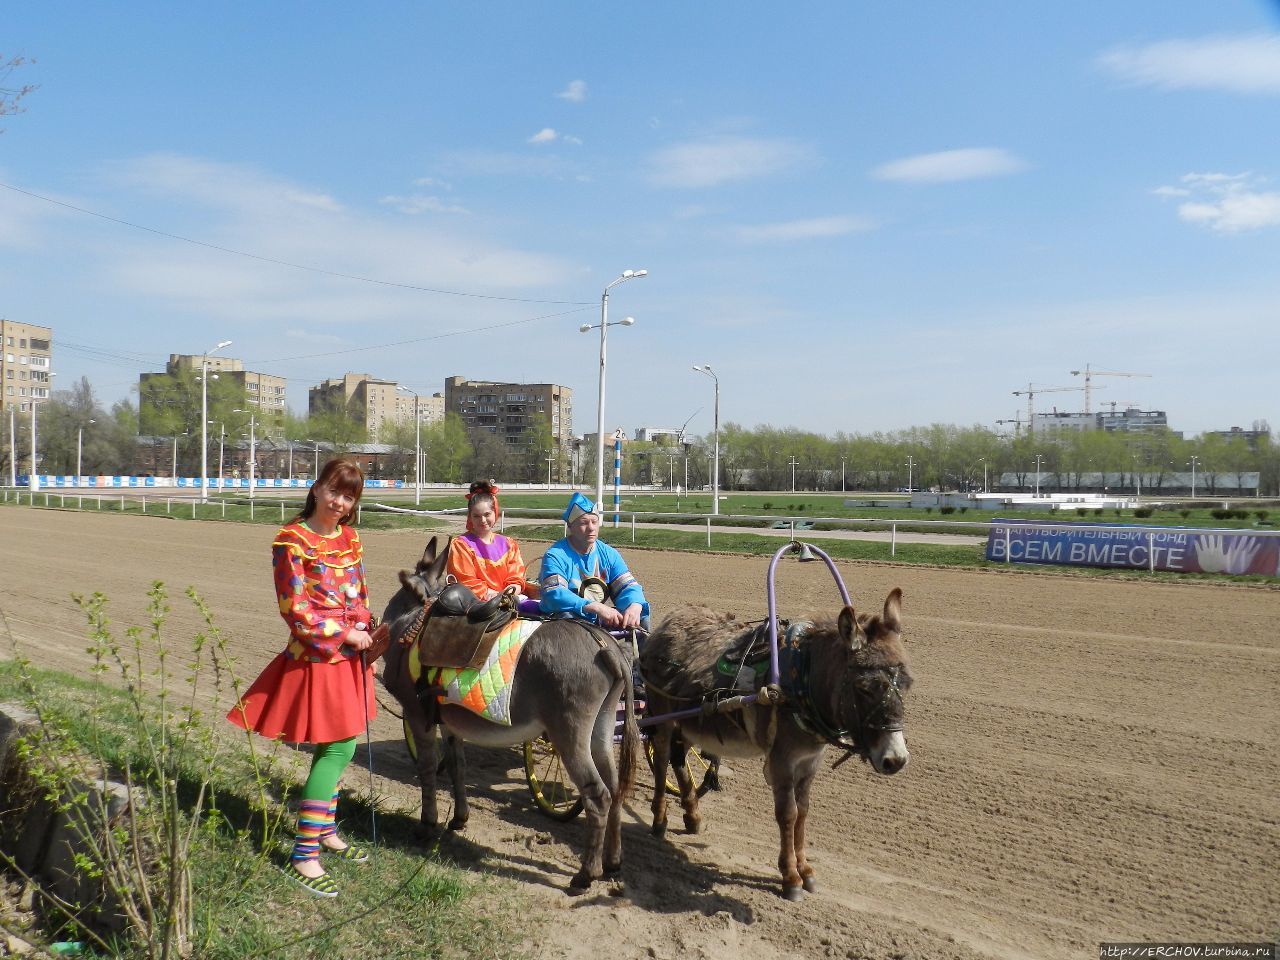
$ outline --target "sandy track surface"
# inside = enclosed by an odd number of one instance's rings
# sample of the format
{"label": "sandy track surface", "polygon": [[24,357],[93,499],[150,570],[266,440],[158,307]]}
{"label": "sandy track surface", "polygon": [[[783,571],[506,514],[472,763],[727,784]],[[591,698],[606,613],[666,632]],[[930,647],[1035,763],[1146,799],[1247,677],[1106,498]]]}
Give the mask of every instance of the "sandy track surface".
{"label": "sandy track surface", "polygon": [[[446,854],[521,884],[544,913],[529,924],[536,952],[547,957],[782,957],[1059,958],[1095,956],[1100,940],[1226,941],[1275,939],[1280,915],[1280,721],[1280,591],[1197,583],[1160,583],[864,564],[840,564],[856,606],[877,608],[893,585],[905,589],[904,622],[918,682],[907,702],[911,765],[895,778],[879,778],[857,760],[824,770],[815,786],[808,843],[822,889],[793,905],[778,897],[776,828],[758,762],[740,762],[704,804],[705,832],[693,837],[674,831],[661,841],[648,835],[648,780],[624,821],[625,888],[605,887],[578,899],[563,892],[576,866],[583,822],[554,824],[531,810],[515,751],[470,750],[474,811],[466,833],[446,841]],[[0,510],[4,613],[25,653],[40,664],[78,671],[88,666],[83,619],[68,595],[99,590],[109,595],[116,624],[140,623],[149,583],[163,579],[175,595],[191,583],[205,596],[241,659],[241,672],[251,677],[283,644],[269,577],[269,530],[262,527],[9,508]],[[762,617],[766,560],[636,552],[630,558],[658,611],[688,600]],[[375,610],[391,595],[396,572],[419,556],[426,536],[414,531],[370,532],[364,536]],[[780,610],[787,617],[834,609],[838,594],[822,566],[785,563],[779,578]],[[412,804],[417,792],[394,717],[382,715],[374,732],[374,758],[385,791]],[[172,639],[189,636],[197,622],[179,597],[169,626]]]}

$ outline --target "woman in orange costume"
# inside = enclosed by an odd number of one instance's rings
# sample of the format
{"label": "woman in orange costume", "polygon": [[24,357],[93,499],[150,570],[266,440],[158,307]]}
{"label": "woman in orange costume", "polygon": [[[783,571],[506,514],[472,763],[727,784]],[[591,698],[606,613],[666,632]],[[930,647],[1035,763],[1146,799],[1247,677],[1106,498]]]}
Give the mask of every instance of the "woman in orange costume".
{"label": "woman in orange costume", "polygon": [[303,789],[295,844],[286,873],[317,897],[336,897],[338,889],[319,861],[321,851],[360,863],[368,859],[367,852],[338,838],[336,826],[337,783],[353,756],[357,737],[375,713],[373,672],[360,655],[371,646],[371,625],[360,538],[351,524],[363,489],[364,474],[353,460],[341,458],[328,461],[310,491],[303,511],[277,533],[273,546],[274,580],[279,609],[291,632],[287,648],[275,657],[227,716],[233,723],[269,738],[315,745],[311,770]]}
{"label": "woman in orange costume", "polygon": [[523,597],[537,597],[537,585],[526,580],[526,566],[516,541],[497,532],[496,526],[500,512],[497,497],[499,490],[491,481],[478,481],[471,484],[468,499],[467,533],[451,540],[447,570],[458,582],[468,587],[480,600],[487,600],[513,585]]}

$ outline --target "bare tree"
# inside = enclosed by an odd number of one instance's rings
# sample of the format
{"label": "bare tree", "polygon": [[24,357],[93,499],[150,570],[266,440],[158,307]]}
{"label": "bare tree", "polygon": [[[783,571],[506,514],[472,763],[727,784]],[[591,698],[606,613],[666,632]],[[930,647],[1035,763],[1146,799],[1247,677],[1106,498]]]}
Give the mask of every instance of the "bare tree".
{"label": "bare tree", "polygon": [[0,53],[0,117],[25,112],[19,103],[28,95],[36,89],[37,85],[29,84],[14,87],[9,84],[9,78],[15,69],[35,63],[34,60],[20,56],[6,56]]}

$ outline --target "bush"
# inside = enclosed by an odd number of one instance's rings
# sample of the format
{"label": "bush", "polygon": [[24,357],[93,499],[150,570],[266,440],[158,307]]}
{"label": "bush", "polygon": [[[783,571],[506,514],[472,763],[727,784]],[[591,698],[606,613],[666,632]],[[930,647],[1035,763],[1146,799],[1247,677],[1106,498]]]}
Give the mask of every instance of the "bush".
{"label": "bush", "polygon": [[1231,516],[1236,519],[1247,519],[1249,516],[1249,511],[1245,509],[1233,509],[1231,512]]}
{"label": "bush", "polygon": [[1148,518],[1152,516],[1154,512],[1154,509],[1150,507],[1143,507],[1134,509],[1134,516],[1137,518]]}
{"label": "bush", "polygon": [[772,510],[773,506],[772,502],[767,501],[762,504],[762,509],[767,510]]}
{"label": "bush", "polygon": [[925,507],[926,513],[930,514],[934,511],[932,506]]}
{"label": "bush", "polygon": [[1265,510],[1258,510],[1253,512],[1258,521],[1264,522],[1268,519],[1269,515],[1269,511]]}
{"label": "bush", "polygon": [[969,508],[966,506],[961,506],[958,511],[962,514],[968,513],[967,512]]}
{"label": "bush", "polygon": [[1087,508],[1075,508],[1075,512],[1077,516],[1084,517],[1088,512]]}
{"label": "bush", "polygon": [[949,515],[955,513],[957,507],[950,505],[944,505],[939,507],[939,513],[945,515]]}
{"label": "bush", "polygon": [[1215,508],[1210,511],[1210,515],[1213,519],[1220,520],[1230,519],[1233,513],[1232,510],[1224,508]]}
{"label": "bush", "polygon": [[1118,508],[1114,510],[1114,514],[1117,518],[1123,516],[1123,510]]}
{"label": "bush", "polygon": [[1185,508],[1178,511],[1181,517],[1185,519],[1189,517],[1191,513],[1191,510]]}
{"label": "bush", "polygon": [[1095,516],[1102,516],[1104,512],[1103,508],[1095,508],[1093,512]]}

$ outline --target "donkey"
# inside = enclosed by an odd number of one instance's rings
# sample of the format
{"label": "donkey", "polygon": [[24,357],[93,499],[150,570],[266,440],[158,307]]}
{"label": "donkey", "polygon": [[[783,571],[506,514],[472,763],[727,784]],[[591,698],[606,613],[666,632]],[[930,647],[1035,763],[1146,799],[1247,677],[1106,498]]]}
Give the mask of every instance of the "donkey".
{"label": "donkey", "polygon": [[[414,571],[401,571],[401,588],[387,604],[382,621],[390,625],[390,644],[386,652],[383,683],[401,705],[409,733],[414,737],[422,796],[422,823],[429,839],[441,835],[436,797],[437,756],[435,731],[440,723],[446,728],[446,761],[452,761],[454,815],[448,829],[461,830],[470,816],[464,782],[464,762],[459,740],[490,746],[513,746],[545,734],[557,751],[585,806],[588,835],[580,869],[571,881],[571,889],[584,889],[601,876],[617,874],[621,868],[621,812],[635,784],[640,735],[634,711],[631,666],[623,644],[582,621],[556,620],[546,621],[527,639],[516,667],[510,695],[510,726],[492,722],[459,705],[439,702],[430,690],[420,692],[411,677],[409,659],[419,648],[399,642],[419,613],[446,587],[447,539],[441,548],[433,535]],[[615,710],[621,698],[626,705],[619,769],[614,762]]]}
{"label": "donkey", "polygon": [[[818,888],[805,854],[805,826],[812,782],[828,743],[858,752],[878,773],[891,775],[906,767],[909,757],[903,731],[903,694],[912,682],[901,638],[901,589],[891,591],[880,615],[858,615],[846,605],[836,619],[792,625],[780,642],[782,691],[764,688],[762,698],[739,709],[658,723],[651,734],[656,787],[652,803],[654,835],[663,836],[667,826],[665,781],[668,763],[674,764],[687,831],[697,834],[701,825],[698,798],[684,761],[688,742],[722,757],[765,757],[764,777],[772,789],[781,845],[779,860],[783,896],[792,901]],[[768,624],[749,627],[704,607],[686,607],[671,613],[649,636],[640,654],[641,673],[646,682],[647,716],[660,717],[697,705],[752,692],[765,681],[755,679],[767,665]]]}

